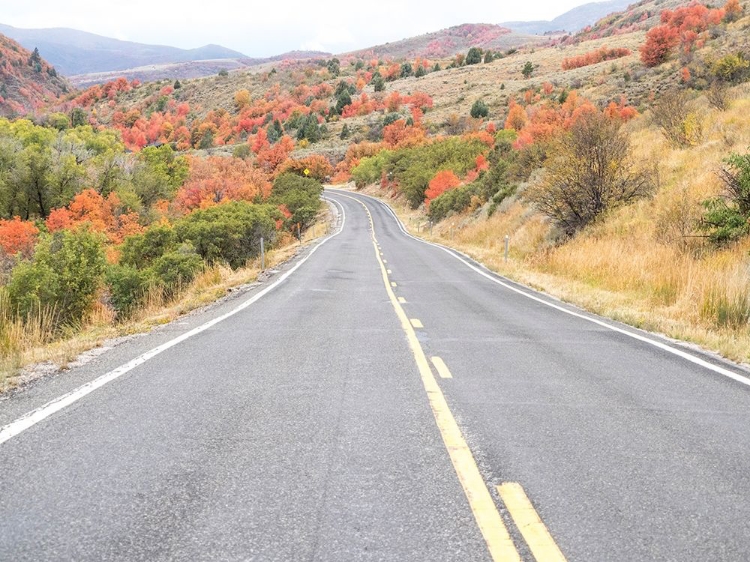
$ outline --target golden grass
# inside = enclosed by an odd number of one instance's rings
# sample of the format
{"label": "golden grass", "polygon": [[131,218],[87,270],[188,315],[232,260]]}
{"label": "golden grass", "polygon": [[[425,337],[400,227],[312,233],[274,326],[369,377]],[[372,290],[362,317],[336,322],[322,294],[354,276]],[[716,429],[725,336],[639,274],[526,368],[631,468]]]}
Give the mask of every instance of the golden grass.
{"label": "golden grass", "polygon": [[[722,249],[711,247],[694,227],[702,212],[701,201],[719,193],[722,187],[715,172],[729,152],[745,152],[750,145],[750,99],[747,86],[735,89],[736,98],[729,110],[720,113],[698,100],[705,135],[700,145],[686,149],[673,149],[644,116],[630,126],[636,158],[657,172],[659,187],[653,198],[614,211],[566,243],[554,245],[550,223],[520,201],[506,201],[490,219],[484,212],[450,217],[422,236],[456,247],[497,272],[602,315],[678,339],[694,342],[736,361],[750,362],[750,239]],[[391,201],[407,226],[416,235],[416,225],[425,221],[423,213],[405,209],[400,200]],[[510,235],[510,260],[504,261],[504,235]]]}
{"label": "golden grass", "polygon": [[[149,331],[154,327],[168,323],[187,313],[212,303],[226,295],[231,289],[257,281],[260,274],[260,260],[256,259],[245,267],[235,270],[223,265],[208,267],[201,272],[191,284],[181,289],[175,298],[167,299],[159,289],[149,291],[145,304],[126,321],[116,323],[112,309],[98,302],[78,329],[67,329],[61,334],[55,332],[54,312],[47,311],[24,322],[18,319],[12,311],[4,294],[0,290],[0,394],[16,387],[21,381],[21,370],[31,365],[41,363],[51,363],[58,369],[65,369],[83,352],[102,346],[106,340]],[[300,241],[286,234],[277,248],[266,253],[266,269],[273,268],[292,258],[300,247]],[[303,233],[302,246],[328,234],[330,219],[327,209],[321,213],[318,223]]]}

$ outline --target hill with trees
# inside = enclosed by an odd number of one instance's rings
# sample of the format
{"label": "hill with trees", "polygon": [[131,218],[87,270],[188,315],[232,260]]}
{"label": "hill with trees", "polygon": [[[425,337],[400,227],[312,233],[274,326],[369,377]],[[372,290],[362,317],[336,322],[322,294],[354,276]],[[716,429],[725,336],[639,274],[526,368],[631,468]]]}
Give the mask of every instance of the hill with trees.
{"label": "hill with trees", "polygon": [[69,83],[57,73],[56,69],[43,59],[37,50],[29,51],[16,42],[0,34],[0,115],[5,116],[23,115],[32,112],[52,103],[62,94],[69,90]]}

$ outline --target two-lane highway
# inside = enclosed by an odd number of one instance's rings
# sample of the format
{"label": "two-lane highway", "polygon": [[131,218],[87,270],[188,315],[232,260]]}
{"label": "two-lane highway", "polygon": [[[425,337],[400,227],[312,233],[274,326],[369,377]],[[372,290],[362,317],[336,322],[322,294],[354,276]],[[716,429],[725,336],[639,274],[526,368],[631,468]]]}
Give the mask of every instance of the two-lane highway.
{"label": "two-lane highway", "polygon": [[[107,356],[69,378],[114,375],[92,391],[81,392],[53,412],[40,410],[23,425],[6,412],[59,383],[46,381],[0,405],[0,498],[0,560],[344,560],[560,560],[561,552],[570,560],[741,560],[750,556],[750,387],[721,373],[740,370],[718,362],[715,370],[663,348],[664,343],[633,331],[635,339],[604,322],[496,278],[445,250],[411,238],[383,203],[359,195],[327,190],[340,212],[342,228],[270,290],[258,288],[225,315],[209,311],[182,331],[175,326],[172,343],[155,333],[111,352],[129,368],[118,372]],[[151,340],[159,352],[144,356]]]}

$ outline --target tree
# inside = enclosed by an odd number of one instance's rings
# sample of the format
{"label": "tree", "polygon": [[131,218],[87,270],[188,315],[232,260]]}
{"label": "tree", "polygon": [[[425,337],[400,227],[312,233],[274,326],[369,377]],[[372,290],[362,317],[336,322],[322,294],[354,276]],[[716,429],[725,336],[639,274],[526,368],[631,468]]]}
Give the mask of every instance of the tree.
{"label": "tree", "polygon": [[611,119],[599,112],[590,111],[582,115],[574,124],[569,132],[561,137],[551,151],[543,179],[527,191],[527,197],[560,228],[568,235],[572,235],[609,209],[626,204],[649,193],[651,189],[650,178],[634,167],[628,138],[622,130],[620,121]]}
{"label": "tree", "polygon": [[341,131],[340,135],[340,139],[343,140],[347,139],[350,135],[348,124],[345,123]]}
{"label": "tree", "polygon": [[473,104],[471,108],[470,113],[471,117],[476,118],[486,118],[489,113],[489,109],[485,102],[481,100],[476,100]]}
{"label": "tree", "polygon": [[218,76],[221,77],[227,77],[228,75],[229,74],[227,69],[221,69],[220,71],[219,69]]}
{"label": "tree", "polygon": [[449,170],[443,170],[438,172],[430,181],[427,189],[425,193],[425,198],[428,208],[431,201],[446,191],[460,185],[460,181],[453,171]]}
{"label": "tree", "polygon": [[647,33],[645,44],[641,47],[640,52],[641,61],[648,67],[654,67],[666,61],[674,48],[679,42],[679,29],[668,25],[661,25],[653,28]]}
{"label": "tree", "polygon": [[407,62],[403,62],[401,66],[400,73],[400,77],[403,78],[411,76],[413,73],[413,69],[411,63]]}
{"label": "tree", "polygon": [[414,75],[417,79],[418,78],[425,76],[426,72],[424,66],[420,63],[416,70]]}
{"label": "tree", "polygon": [[173,89],[176,90],[181,88],[182,86],[182,85],[178,78],[174,83],[173,85]]}
{"label": "tree", "polygon": [[535,69],[534,65],[531,61],[527,61],[522,69],[522,74],[526,79],[530,78],[533,73]]}
{"label": "tree", "polygon": [[375,92],[380,92],[385,90],[385,81],[383,77],[379,72],[375,72],[375,73],[372,79],[372,84]]}
{"label": "tree", "polygon": [[466,56],[465,63],[467,65],[472,65],[481,63],[483,54],[482,49],[475,47],[471,47],[468,52]]}

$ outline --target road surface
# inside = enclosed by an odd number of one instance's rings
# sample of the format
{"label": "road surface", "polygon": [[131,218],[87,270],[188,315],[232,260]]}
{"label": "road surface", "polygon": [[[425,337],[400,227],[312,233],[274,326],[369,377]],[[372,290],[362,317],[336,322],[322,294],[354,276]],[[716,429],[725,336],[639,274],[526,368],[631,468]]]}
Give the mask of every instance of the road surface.
{"label": "road surface", "polygon": [[170,561],[174,560],[281,561],[740,560],[750,559],[750,389],[741,368],[586,313],[492,275],[460,255],[409,237],[385,205],[361,195],[327,191],[338,210],[340,231],[250,292],[121,345],[61,376],[47,378],[0,402],[0,561]]}

